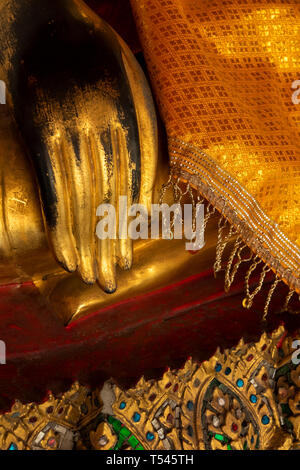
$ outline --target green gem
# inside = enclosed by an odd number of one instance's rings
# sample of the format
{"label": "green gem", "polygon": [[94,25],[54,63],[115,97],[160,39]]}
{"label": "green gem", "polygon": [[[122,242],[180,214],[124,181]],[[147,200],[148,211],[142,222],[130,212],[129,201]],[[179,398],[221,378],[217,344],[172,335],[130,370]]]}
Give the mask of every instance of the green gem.
{"label": "green gem", "polygon": [[229,443],[230,439],[226,436],[216,433],[214,436],[216,440],[221,441],[219,442]]}
{"label": "green gem", "polygon": [[145,450],[141,444],[140,444],[134,449],[137,450]]}
{"label": "green gem", "polygon": [[136,438],[136,437],[132,435],[128,440],[128,442],[133,449],[137,448],[136,447],[139,443],[139,442]]}
{"label": "green gem", "polygon": [[120,432],[120,437],[122,437],[124,439],[128,438],[131,434],[131,433],[126,427],[122,427],[121,431]]}
{"label": "green gem", "polygon": [[115,450],[120,450],[126,440],[126,437],[121,436],[120,435],[117,443],[114,449]]}
{"label": "green gem", "polygon": [[122,428],[122,423],[118,420],[111,416],[109,416],[108,419],[109,425],[110,423],[113,427],[114,431],[118,434]]}

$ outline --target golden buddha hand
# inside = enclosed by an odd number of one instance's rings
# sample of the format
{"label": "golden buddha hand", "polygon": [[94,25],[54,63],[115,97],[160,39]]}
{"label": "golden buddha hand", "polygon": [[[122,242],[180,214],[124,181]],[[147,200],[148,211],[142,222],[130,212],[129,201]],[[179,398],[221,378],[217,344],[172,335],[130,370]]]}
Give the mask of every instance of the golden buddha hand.
{"label": "golden buddha hand", "polygon": [[129,204],[139,202],[148,206],[151,202],[157,159],[157,136],[155,112],[150,92],[143,73],[128,48],[113,30],[99,18],[80,0],[0,0],[1,26],[0,79],[5,81],[16,121],[33,164],[38,183],[47,233],[58,262],[69,272],[77,271],[85,282],[92,284],[97,281],[106,292],[114,292],[116,288],[115,268],[117,263],[124,269],[130,268],[132,261],[132,240],[97,240],[96,235],[96,210],[100,203],[112,203],[118,211],[119,195],[127,195]]}

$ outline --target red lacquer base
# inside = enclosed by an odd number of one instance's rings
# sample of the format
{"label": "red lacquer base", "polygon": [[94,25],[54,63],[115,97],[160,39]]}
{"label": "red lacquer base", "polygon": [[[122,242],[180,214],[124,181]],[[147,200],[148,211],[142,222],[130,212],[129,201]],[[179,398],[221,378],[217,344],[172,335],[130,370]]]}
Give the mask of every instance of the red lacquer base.
{"label": "red lacquer base", "polygon": [[[247,310],[242,307],[243,283],[236,284],[228,295],[224,293],[222,276],[216,281],[211,270],[151,293],[124,301],[83,318],[68,327],[64,327],[47,306],[33,284],[0,287],[0,338],[7,344],[7,365],[0,365],[0,405],[2,409],[8,409],[15,397],[23,402],[41,401],[50,389],[55,393],[65,391],[75,379],[88,386],[99,386],[103,381],[112,377],[122,386],[131,386],[141,376],[159,378],[166,366],[179,368],[189,356],[201,361],[209,358],[219,346],[223,348],[235,345],[243,335],[247,341],[257,339],[262,331],[261,318],[268,285],[259,295],[253,308]],[[267,330],[272,330],[284,320],[289,330],[300,326],[298,316],[270,314]],[[283,302],[283,292],[278,291],[271,305]]]}

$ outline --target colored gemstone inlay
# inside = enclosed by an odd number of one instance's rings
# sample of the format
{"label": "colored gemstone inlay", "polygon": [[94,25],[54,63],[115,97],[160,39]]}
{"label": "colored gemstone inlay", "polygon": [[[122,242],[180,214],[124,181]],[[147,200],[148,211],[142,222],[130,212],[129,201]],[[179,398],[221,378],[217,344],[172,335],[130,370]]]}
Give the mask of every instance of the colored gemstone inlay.
{"label": "colored gemstone inlay", "polygon": [[119,406],[119,409],[123,410],[124,408],[125,410],[126,404],[125,402],[121,402]]}
{"label": "colored gemstone inlay", "polygon": [[16,444],[15,443],[11,443],[8,450],[18,450],[18,448]]}
{"label": "colored gemstone inlay", "polygon": [[154,435],[153,433],[149,432],[147,432],[146,437],[148,441],[153,441],[155,436]]}
{"label": "colored gemstone inlay", "polygon": [[188,401],[187,403],[187,407],[189,411],[193,411],[194,409],[194,403],[192,401]]}
{"label": "colored gemstone inlay", "polygon": [[220,372],[222,369],[222,368],[221,364],[217,363],[219,364],[216,364],[215,369],[216,372]]}
{"label": "colored gemstone inlay", "polygon": [[200,380],[199,379],[195,379],[194,384],[193,384],[195,388],[199,387],[200,383]]}
{"label": "colored gemstone inlay", "polygon": [[250,399],[251,403],[255,404],[256,402],[257,404],[257,396],[253,394],[250,396]]}
{"label": "colored gemstone inlay", "polygon": [[135,436],[132,435],[128,440],[128,442],[133,449],[134,449],[139,445],[139,441],[137,440]]}
{"label": "colored gemstone inlay", "polygon": [[120,431],[122,427],[122,423],[118,420],[111,416],[108,417],[108,421],[113,427],[114,431],[118,434]]}
{"label": "colored gemstone inlay", "polygon": [[266,415],[265,414],[262,418],[262,424],[266,425],[269,424],[270,420],[270,418]]}
{"label": "colored gemstone inlay", "polygon": [[134,422],[139,422],[141,418],[141,415],[137,412],[135,412],[132,419],[133,419]]}
{"label": "colored gemstone inlay", "polygon": [[241,379],[238,379],[236,383],[239,388],[243,387],[244,383],[245,382]]}
{"label": "colored gemstone inlay", "polygon": [[56,439],[52,438],[50,438],[47,443],[49,447],[53,447],[51,448],[55,447],[55,446],[57,443]]}
{"label": "colored gemstone inlay", "polygon": [[238,430],[238,425],[235,423],[233,423],[231,428],[233,432],[237,432]]}
{"label": "colored gemstone inlay", "polygon": [[229,375],[231,372],[231,370],[228,366],[225,371],[225,375]]}
{"label": "colored gemstone inlay", "polygon": [[131,433],[126,427],[122,427],[120,431],[120,436],[124,438],[128,438],[131,434]]}

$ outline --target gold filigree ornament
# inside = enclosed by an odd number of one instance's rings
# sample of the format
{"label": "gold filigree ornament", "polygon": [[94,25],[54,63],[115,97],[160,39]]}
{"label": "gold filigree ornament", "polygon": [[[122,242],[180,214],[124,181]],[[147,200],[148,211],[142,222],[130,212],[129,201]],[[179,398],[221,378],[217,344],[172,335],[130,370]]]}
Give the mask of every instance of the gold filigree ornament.
{"label": "gold filigree ornament", "polygon": [[264,333],[258,342],[246,344],[242,339],[236,347],[223,352],[219,350],[208,360],[201,364],[189,359],[182,369],[175,371],[167,370],[160,381],[140,379],[135,388],[124,391],[110,381],[105,383],[102,389],[91,392],[77,383],[66,393],[57,398],[50,394],[47,401],[39,405],[15,403],[10,412],[0,416],[0,450],[57,450],[61,449],[94,450],[236,450],[300,449],[300,368],[297,336],[291,337],[281,327],[271,335]]}
{"label": "gold filigree ornament", "polygon": [[69,391],[56,399],[51,393],[45,402],[39,405],[32,403],[23,405],[18,401],[15,402],[10,412],[0,416],[0,450],[70,450],[74,448],[79,436],[79,429],[85,426],[86,422],[91,420],[94,416],[98,414],[101,408],[101,404],[99,400],[99,391],[90,392],[84,387],[82,387],[76,382]]}
{"label": "gold filigree ornament", "polygon": [[277,345],[285,330],[281,328],[270,336],[264,333],[258,343],[246,344],[241,340],[237,347],[223,353],[218,350],[212,358],[200,365],[190,359],[181,370],[175,372],[168,370],[160,381],[146,381],[142,378],[134,389],[125,392],[116,387],[116,401],[113,407],[115,415],[137,438],[146,449],[169,449],[200,450],[221,449],[225,450],[288,449],[299,446],[299,426],[300,410],[294,409],[299,405],[299,380],[300,367],[295,369],[289,358],[284,357],[290,371],[290,376],[298,390],[294,394],[289,408],[297,413],[290,413],[289,426],[286,426],[285,411],[279,404],[277,398],[277,364],[281,364],[282,349]]}

